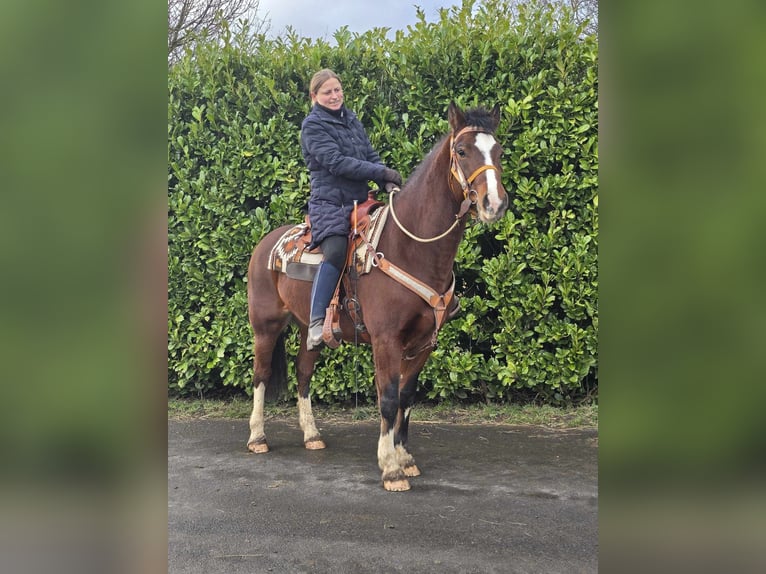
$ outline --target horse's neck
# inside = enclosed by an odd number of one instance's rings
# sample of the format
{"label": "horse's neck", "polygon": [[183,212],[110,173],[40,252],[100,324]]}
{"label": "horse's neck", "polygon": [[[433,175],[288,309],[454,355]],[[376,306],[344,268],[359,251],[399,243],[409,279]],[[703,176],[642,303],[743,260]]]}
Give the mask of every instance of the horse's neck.
{"label": "horse's neck", "polygon": [[[449,145],[446,141],[439,150],[434,150],[430,165],[423,167],[413,180],[409,181],[406,187],[391,200],[395,202],[394,208],[398,219],[407,230],[416,236],[427,239],[441,235],[454,224],[459,205],[449,187]],[[455,257],[464,232],[465,218],[448,235],[434,242],[419,242],[408,237],[401,242],[400,256],[413,263],[417,260],[418,268],[435,279],[450,280]]]}

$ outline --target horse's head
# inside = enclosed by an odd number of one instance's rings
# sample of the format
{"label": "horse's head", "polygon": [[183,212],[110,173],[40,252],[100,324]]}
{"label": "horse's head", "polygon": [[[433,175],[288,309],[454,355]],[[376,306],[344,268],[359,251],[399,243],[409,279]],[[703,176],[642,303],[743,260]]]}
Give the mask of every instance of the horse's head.
{"label": "horse's head", "polygon": [[450,150],[450,182],[454,179],[460,184],[464,198],[474,202],[479,220],[485,223],[495,222],[503,216],[507,208],[509,200],[501,181],[501,167],[500,158],[502,150],[494,136],[500,118],[498,105],[491,112],[479,107],[464,112],[452,101],[448,110],[448,118],[452,130]]}

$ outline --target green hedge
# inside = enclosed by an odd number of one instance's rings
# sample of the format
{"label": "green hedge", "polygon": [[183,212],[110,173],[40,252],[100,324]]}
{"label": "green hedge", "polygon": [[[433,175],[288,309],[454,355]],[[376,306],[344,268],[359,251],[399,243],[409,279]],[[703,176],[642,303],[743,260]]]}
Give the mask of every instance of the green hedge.
{"label": "green hedge", "polygon": [[[419,10],[417,24],[387,40],[385,28],[354,35],[343,27],[334,34],[335,45],[289,33],[275,40],[233,31],[216,41],[204,41],[169,70],[168,144],[169,314],[169,386],[181,395],[235,387],[251,392],[252,344],[247,318],[246,271],[251,249],[271,228],[302,220],[310,187],[299,144],[300,123],[310,109],[306,86],[314,71],[329,66],[342,77],[347,105],[358,113],[383,161],[408,175],[447,130],[446,110],[450,99],[464,106],[501,104],[503,117],[497,132],[505,151],[503,181],[513,200],[507,217],[492,226],[469,225],[455,265],[463,312],[441,330],[438,346],[421,374],[421,393],[430,398],[500,400],[527,397],[559,404],[592,396],[597,386],[597,192],[597,41],[582,35],[567,13],[533,4],[511,7],[509,0],[490,0],[441,10],[437,21],[429,23]],[[354,398],[355,381],[362,396],[375,397],[370,348],[344,345],[334,351],[323,351],[312,386],[314,396],[326,402]],[[286,338],[288,355],[297,352],[297,329]],[[294,367],[290,361],[290,385],[295,388]]]}

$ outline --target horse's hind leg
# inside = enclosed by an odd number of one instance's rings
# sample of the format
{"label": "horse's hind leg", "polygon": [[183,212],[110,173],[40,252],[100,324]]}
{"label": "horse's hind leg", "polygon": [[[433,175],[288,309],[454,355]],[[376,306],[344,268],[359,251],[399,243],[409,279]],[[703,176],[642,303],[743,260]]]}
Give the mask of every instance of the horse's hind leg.
{"label": "horse's hind leg", "polygon": [[264,401],[266,388],[272,373],[272,358],[277,340],[282,328],[265,331],[256,331],[254,335],[253,386],[253,409],[249,420],[250,434],[247,444],[248,449],[252,452],[259,454],[269,452],[264,430]]}
{"label": "horse's hind leg", "polygon": [[304,444],[306,449],[313,450],[324,449],[326,446],[316,426],[313,415],[310,396],[310,381],[313,374],[316,360],[319,355],[319,351],[308,351],[306,346],[307,330],[303,325],[300,329],[301,344],[296,363],[298,386],[298,396],[299,422],[304,435]]}
{"label": "horse's hind leg", "polygon": [[266,384],[263,382],[258,383],[254,383],[253,398],[253,409],[249,420],[250,434],[247,445],[248,449],[252,452],[258,454],[267,453],[269,449],[266,439],[264,429],[264,400]]}

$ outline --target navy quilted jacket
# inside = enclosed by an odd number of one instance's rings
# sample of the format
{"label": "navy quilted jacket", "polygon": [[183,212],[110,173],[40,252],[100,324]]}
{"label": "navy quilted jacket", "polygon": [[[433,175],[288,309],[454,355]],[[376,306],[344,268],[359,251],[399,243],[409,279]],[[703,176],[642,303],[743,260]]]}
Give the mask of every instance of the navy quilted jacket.
{"label": "navy quilted jacket", "polygon": [[350,230],[349,218],[353,208],[353,199],[358,200],[360,204],[367,199],[368,181],[379,182],[382,188],[384,165],[379,156],[374,150],[362,125],[355,114],[343,106],[341,115],[337,117],[316,104],[301,125],[301,142],[302,152],[310,173],[310,184],[309,215],[312,226],[312,238],[315,246],[326,237],[332,235],[347,235]]}

